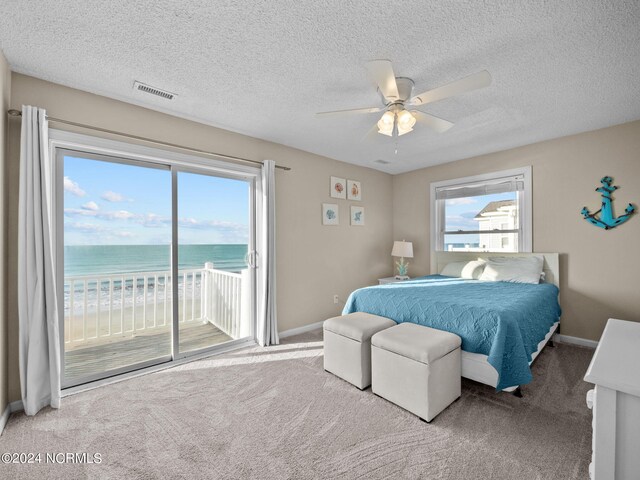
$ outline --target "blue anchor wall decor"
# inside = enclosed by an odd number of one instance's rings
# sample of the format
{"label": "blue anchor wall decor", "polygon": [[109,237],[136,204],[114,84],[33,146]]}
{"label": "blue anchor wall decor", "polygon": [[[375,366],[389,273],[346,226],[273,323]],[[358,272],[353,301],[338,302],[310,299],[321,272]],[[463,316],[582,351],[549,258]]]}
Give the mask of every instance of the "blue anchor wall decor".
{"label": "blue anchor wall decor", "polygon": [[597,226],[606,230],[611,229],[626,222],[636,210],[635,206],[629,203],[625,210],[625,214],[615,217],[614,216],[611,194],[620,187],[610,185],[614,180],[609,176],[605,176],[600,181],[602,185],[595,191],[601,193],[602,201],[600,209],[592,214],[589,211],[585,206],[581,211],[584,219]]}

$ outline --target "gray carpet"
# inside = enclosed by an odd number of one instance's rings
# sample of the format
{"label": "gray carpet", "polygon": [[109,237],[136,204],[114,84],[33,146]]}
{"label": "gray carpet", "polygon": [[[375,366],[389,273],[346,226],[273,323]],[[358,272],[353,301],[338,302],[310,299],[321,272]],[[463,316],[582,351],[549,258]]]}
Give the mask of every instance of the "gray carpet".
{"label": "gray carpet", "polygon": [[47,409],[35,417],[13,414],[0,441],[0,452],[74,452],[101,453],[101,464],[46,465],[15,465],[1,465],[2,478],[77,479],[202,479],[316,479],[388,478],[455,479],[587,479],[591,442],[591,414],[584,401],[589,385],[581,381],[594,351],[566,345],[545,349],[533,366],[535,381],[523,387],[524,399],[463,379],[462,398],[428,424],[367,391],[360,391],[322,369],[321,331],[290,338],[277,347],[264,349],[257,347],[191,363],[64,398],[61,410]]}

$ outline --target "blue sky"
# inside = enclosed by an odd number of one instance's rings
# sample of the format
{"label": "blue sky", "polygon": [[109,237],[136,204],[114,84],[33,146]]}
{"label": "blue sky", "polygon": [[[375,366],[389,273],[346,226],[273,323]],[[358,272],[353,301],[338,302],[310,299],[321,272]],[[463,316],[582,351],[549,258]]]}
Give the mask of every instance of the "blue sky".
{"label": "blue sky", "polygon": [[[445,215],[445,225],[447,231],[466,230],[477,230],[479,224],[474,218],[487,204],[493,201],[516,199],[516,192],[510,192],[506,193],[468,197],[446,200]],[[445,235],[445,243],[479,243],[479,235]]]}
{"label": "blue sky", "polygon": [[[171,243],[171,171],[66,156],[64,160],[64,219],[65,245],[128,245],[167,244]],[[178,173],[178,199],[179,241],[183,244],[247,243],[249,228],[249,183],[238,180],[187,173]]]}

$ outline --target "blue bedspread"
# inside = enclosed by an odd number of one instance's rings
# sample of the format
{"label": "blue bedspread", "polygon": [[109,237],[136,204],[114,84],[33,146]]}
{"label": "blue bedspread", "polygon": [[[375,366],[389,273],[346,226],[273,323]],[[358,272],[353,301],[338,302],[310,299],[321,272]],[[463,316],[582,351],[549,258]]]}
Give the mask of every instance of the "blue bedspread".
{"label": "blue bedspread", "polygon": [[462,350],[487,355],[489,362],[499,374],[497,390],[530,382],[532,377],[529,365],[531,355],[560,316],[561,312],[558,302],[558,288],[551,284],[527,284],[503,282],[484,282],[434,275],[407,281],[364,288],[354,291],[348,298],[343,313],[365,312],[389,318],[399,323],[411,322],[454,333],[462,338]]}

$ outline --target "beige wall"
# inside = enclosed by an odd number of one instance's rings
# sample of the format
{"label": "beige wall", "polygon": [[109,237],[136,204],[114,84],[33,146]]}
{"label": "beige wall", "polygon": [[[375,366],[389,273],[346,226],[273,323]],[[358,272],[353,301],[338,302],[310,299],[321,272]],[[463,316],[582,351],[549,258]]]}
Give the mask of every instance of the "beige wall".
{"label": "beige wall", "polygon": [[[377,171],[340,162],[284,146],[229,132],[14,73],[11,102],[13,109],[28,104],[46,108],[52,116],[179,144],[257,160],[272,159],[293,169],[289,172],[277,171],[277,266],[279,331],[286,330],[320,321],[341,312],[342,305],[333,305],[333,295],[338,294],[343,302],[354,288],[374,283],[376,278],[390,274],[392,176]],[[17,313],[15,283],[16,276],[19,139],[19,122],[12,119],[9,131],[9,166],[8,177],[9,247],[8,302],[9,334],[9,398],[15,401],[20,395],[17,362]],[[360,180],[363,188],[363,202],[357,202],[365,207],[366,227],[350,227],[348,208],[353,202],[338,200],[340,207],[341,226],[324,228],[321,224],[321,202],[330,202],[329,187],[331,175]]]}
{"label": "beige wall", "polygon": [[584,205],[592,211],[599,209],[599,195],[595,191],[601,177],[609,174],[620,188],[614,195],[617,215],[621,214],[629,201],[640,207],[640,121],[450,163],[394,176],[393,221],[395,239],[405,238],[414,242],[415,257],[411,269],[412,275],[429,273],[430,259],[430,183],[438,181],[529,165],[533,168],[533,249],[539,252],[559,252],[561,256],[561,303],[563,310],[561,329],[562,334],[595,340],[599,339],[607,319],[611,317],[640,321],[640,290],[638,276],[640,269],[640,213],[615,230],[605,231],[588,224],[579,213]]}
{"label": "beige wall", "polygon": [[5,219],[6,187],[5,169],[6,163],[6,143],[7,117],[6,113],[10,103],[11,79],[11,72],[2,51],[0,51],[0,415],[4,412],[8,399],[7,391],[8,385],[7,354],[7,316],[6,293],[6,240],[7,236]]}

